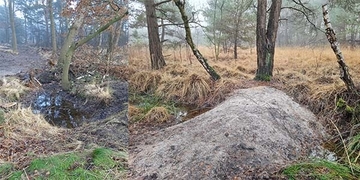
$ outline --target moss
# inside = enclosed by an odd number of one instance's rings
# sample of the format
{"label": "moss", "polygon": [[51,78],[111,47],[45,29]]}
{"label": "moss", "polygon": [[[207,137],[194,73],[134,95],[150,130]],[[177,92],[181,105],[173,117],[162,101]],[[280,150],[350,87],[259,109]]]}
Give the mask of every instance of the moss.
{"label": "moss", "polygon": [[349,105],[348,104],[343,98],[339,98],[337,102],[336,101],[336,105],[337,109],[342,110],[343,110],[348,114],[355,114],[356,110],[356,106],[355,108]]}
{"label": "moss", "polygon": [[262,81],[270,81],[272,77],[271,75],[256,75],[255,80]]}
{"label": "moss", "polygon": [[[108,179],[123,179],[126,175],[126,167],[125,163],[127,160],[127,156],[126,152],[119,151],[119,152],[104,148],[99,148],[89,151],[68,153],[66,154],[56,155],[49,157],[34,159],[26,170],[26,175],[31,179],[104,179],[105,176]],[[0,176],[2,177],[6,176],[10,179],[20,179],[24,174],[24,170],[14,171],[11,166],[0,166]]]}
{"label": "moss", "polygon": [[343,98],[339,98],[336,104],[336,107],[340,109],[346,107],[347,103],[346,102]]}
{"label": "moss", "polygon": [[353,114],[355,113],[355,109],[352,107],[348,105],[346,105],[345,110],[346,113]]}

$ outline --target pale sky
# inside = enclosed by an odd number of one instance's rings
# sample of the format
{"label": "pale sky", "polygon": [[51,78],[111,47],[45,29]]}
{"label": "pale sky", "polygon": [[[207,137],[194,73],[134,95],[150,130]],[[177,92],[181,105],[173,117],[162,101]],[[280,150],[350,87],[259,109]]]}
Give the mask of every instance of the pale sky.
{"label": "pale sky", "polygon": [[195,6],[196,9],[200,9],[206,6],[207,4],[207,0],[185,0],[188,2],[194,6]]}

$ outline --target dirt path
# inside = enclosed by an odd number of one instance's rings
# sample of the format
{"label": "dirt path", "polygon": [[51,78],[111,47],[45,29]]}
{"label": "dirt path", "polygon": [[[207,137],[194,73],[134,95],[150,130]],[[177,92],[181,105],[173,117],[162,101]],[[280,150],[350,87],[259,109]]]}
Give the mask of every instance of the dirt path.
{"label": "dirt path", "polygon": [[8,75],[14,75],[20,72],[24,72],[30,69],[35,68],[41,68],[45,66],[46,64],[46,59],[42,57],[39,54],[37,49],[31,47],[25,46],[19,46],[18,49],[18,54],[12,54],[10,45],[6,44],[0,44],[0,77],[2,77]]}

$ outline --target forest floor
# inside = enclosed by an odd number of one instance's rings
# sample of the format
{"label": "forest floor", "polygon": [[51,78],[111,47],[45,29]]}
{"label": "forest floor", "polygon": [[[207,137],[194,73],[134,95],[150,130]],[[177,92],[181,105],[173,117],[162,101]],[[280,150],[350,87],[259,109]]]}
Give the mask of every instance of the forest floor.
{"label": "forest floor", "polygon": [[[18,53],[14,54],[7,45],[0,45],[0,52],[0,109],[0,178],[28,178],[45,177],[63,179],[74,177],[82,177],[86,179],[111,178],[121,178],[126,177],[128,137],[127,103],[128,99],[128,84],[122,79],[110,77],[104,80],[104,74],[98,73],[91,77],[87,72],[83,62],[73,64],[71,74],[74,85],[70,91],[62,91],[60,84],[60,73],[56,70],[50,70],[48,63],[51,57],[51,52],[45,49],[39,49],[20,45]],[[50,163],[54,166],[38,167],[37,161],[44,161],[39,164]],[[53,160],[59,160],[59,165]],[[66,163],[65,159],[72,159]],[[76,79],[79,75],[83,78]],[[106,70],[100,69],[103,73]],[[103,64],[102,68],[107,67]],[[104,156],[95,156],[99,154]]]}
{"label": "forest floor", "polygon": [[0,44],[0,77],[7,75],[14,75],[21,72],[25,72],[31,69],[38,68],[44,68],[47,62],[47,58],[43,57],[39,54],[40,50],[39,49],[27,46],[19,46],[18,48],[18,52],[16,53],[12,53],[11,46],[8,44]]}

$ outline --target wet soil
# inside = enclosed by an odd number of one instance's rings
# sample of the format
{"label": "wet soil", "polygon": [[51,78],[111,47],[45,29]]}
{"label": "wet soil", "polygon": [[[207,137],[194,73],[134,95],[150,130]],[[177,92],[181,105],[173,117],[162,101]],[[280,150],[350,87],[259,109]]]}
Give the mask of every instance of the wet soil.
{"label": "wet soil", "polygon": [[[61,136],[55,137],[45,140],[27,139],[20,142],[16,139],[5,139],[8,146],[0,146],[0,149],[17,148],[21,147],[23,151],[19,152],[18,156],[14,156],[2,158],[0,160],[8,161],[9,159],[19,167],[24,167],[32,157],[25,157],[27,152],[33,152],[42,156],[59,152],[63,152],[83,149],[93,145],[106,147],[114,149],[127,151],[128,142],[129,140],[127,111],[128,91],[128,85],[126,81],[120,80],[113,80],[109,82],[112,93],[111,99],[103,100],[84,96],[62,90],[58,73],[50,71],[46,68],[47,58],[39,54],[44,52],[33,47],[19,46],[19,54],[12,54],[9,47],[5,45],[0,45],[0,78],[6,76],[13,76],[18,77],[24,82],[30,74],[38,79],[41,83],[41,87],[32,87],[32,90],[21,99],[22,106],[27,107],[33,107],[33,112],[43,114],[50,124],[63,128]],[[13,158],[20,157],[17,159]]]}

